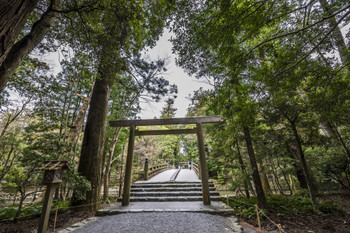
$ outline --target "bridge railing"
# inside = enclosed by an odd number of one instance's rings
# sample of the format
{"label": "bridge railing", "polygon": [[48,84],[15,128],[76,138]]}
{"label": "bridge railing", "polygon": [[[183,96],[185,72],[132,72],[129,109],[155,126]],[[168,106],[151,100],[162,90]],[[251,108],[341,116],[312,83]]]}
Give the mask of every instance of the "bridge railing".
{"label": "bridge railing", "polygon": [[156,165],[149,168],[148,173],[148,178],[150,178],[154,176],[167,169],[168,168],[168,164],[165,163],[165,164]]}
{"label": "bridge railing", "polygon": [[199,165],[195,163],[192,164],[193,169],[196,173],[199,178],[200,179],[201,179]]}
{"label": "bridge railing", "polygon": [[152,177],[158,174],[163,171],[168,169],[169,165],[167,163],[161,164],[156,165],[149,167],[148,162],[148,160],[146,160],[144,165],[144,169],[143,171],[139,171],[137,172],[138,176],[137,180],[147,180]]}

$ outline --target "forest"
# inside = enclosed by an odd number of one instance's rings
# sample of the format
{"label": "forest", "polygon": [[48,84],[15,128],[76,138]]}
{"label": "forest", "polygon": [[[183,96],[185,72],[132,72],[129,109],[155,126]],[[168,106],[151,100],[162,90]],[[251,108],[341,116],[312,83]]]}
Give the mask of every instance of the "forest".
{"label": "forest", "polygon": [[[223,201],[235,209],[241,218],[256,223],[255,203],[266,216],[284,224],[306,218],[322,225],[324,232],[345,232],[350,230],[350,47],[350,3],[345,0],[96,0],[14,0],[0,4],[0,223],[24,221],[39,216],[45,188],[42,184],[43,174],[39,169],[46,160],[68,160],[69,167],[55,193],[53,208],[59,207],[64,211],[79,206],[89,211],[95,211],[113,202],[121,194],[129,129],[109,127],[109,120],[139,119],[140,102],[162,102],[163,109],[157,118],[174,118],[177,110],[174,106],[178,87],[166,79],[167,65],[166,57],[153,60],[144,55],[146,50],[155,46],[165,29],[172,33],[172,51],[177,57],[175,63],[193,77],[212,84],[212,89],[199,89],[189,96],[191,103],[187,108],[187,117],[222,115],[225,123],[205,125],[205,148],[209,176],[223,196]],[[176,166],[181,162],[198,161],[197,137],[190,135],[136,137],[133,173],[135,181],[147,157],[152,165],[167,163]],[[43,58],[50,54],[58,54],[60,71],[56,72],[50,60]],[[183,126],[164,126],[156,129],[177,129]],[[144,125],[141,129],[153,129]]]}

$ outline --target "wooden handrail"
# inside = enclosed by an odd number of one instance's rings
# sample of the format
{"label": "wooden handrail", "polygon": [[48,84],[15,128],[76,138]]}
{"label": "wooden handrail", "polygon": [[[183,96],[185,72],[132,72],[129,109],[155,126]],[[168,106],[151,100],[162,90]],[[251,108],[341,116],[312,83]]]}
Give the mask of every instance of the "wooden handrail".
{"label": "wooden handrail", "polygon": [[192,164],[193,169],[196,173],[199,178],[200,180],[201,178],[199,169],[199,165],[195,163]]}
{"label": "wooden handrail", "polygon": [[150,168],[149,169],[148,174],[148,178],[150,178],[163,171],[167,169],[168,168],[168,164],[159,164],[161,165],[156,165]]}
{"label": "wooden handrail", "polygon": [[151,167],[148,168],[148,173],[147,177],[145,174],[145,170],[136,172],[138,175],[138,180],[145,180],[146,176],[148,179],[154,176],[167,169],[169,165],[165,163],[163,164],[155,165]]}

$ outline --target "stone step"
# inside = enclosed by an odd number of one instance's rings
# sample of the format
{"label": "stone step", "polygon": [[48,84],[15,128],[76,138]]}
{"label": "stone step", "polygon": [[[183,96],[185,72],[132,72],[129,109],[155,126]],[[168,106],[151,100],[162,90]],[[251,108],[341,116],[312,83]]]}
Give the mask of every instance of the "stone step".
{"label": "stone step", "polygon": [[[142,187],[138,187],[136,188],[131,188],[131,192],[165,192],[170,191],[168,192],[175,191],[173,192],[184,191],[202,191],[202,188],[200,187],[153,187],[155,188],[149,187],[146,188]],[[209,189],[210,191],[214,191],[216,190],[215,187],[210,187]]]}
{"label": "stone step", "polygon": [[[131,193],[131,196],[134,197],[172,197],[181,196],[185,197],[192,196],[201,196],[202,194],[201,190],[200,192],[137,192]],[[218,192],[210,192],[210,196],[220,196]]]}
{"label": "stone step", "polygon": [[[189,196],[183,197],[185,196],[180,196],[176,197],[173,196],[169,197],[130,197],[130,202],[163,202],[172,201],[176,202],[191,201],[203,201],[202,196]],[[217,196],[213,197],[210,197],[210,200],[213,201],[222,201],[221,197]],[[122,201],[121,197],[119,200],[118,198],[118,202],[120,202]]]}

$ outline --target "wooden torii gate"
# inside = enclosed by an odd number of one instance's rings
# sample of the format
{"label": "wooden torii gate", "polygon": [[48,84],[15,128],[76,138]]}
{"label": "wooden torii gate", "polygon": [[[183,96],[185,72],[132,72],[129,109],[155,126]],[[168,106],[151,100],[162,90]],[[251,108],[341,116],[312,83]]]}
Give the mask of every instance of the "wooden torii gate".
{"label": "wooden torii gate", "polygon": [[[133,158],[134,146],[134,142],[135,136],[154,135],[184,134],[197,134],[199,153],[200,169],[202,185],[202,189],[203,205],[210,205],[210,196],[208,178],[204,145],[203,127],[202,126],[203,123],[212,123],[223,122],[222,117],[220,116],[211,116],[209,117],[198,117],[180,118],[162,119],[128,120],[110,121],[109,123],[111,127],[129,127],[130,129],[129,137],[128,148],[124,181],[124,187],[122,201],[122,205],[125,206],[129,205],[130,199],[131,178]],[[136,126],[166,125],[177,125],[179,124],[196,124],[196,127],[191,129],[183,129],[161,130],[154,130],[140,131],[136,130]]]}

